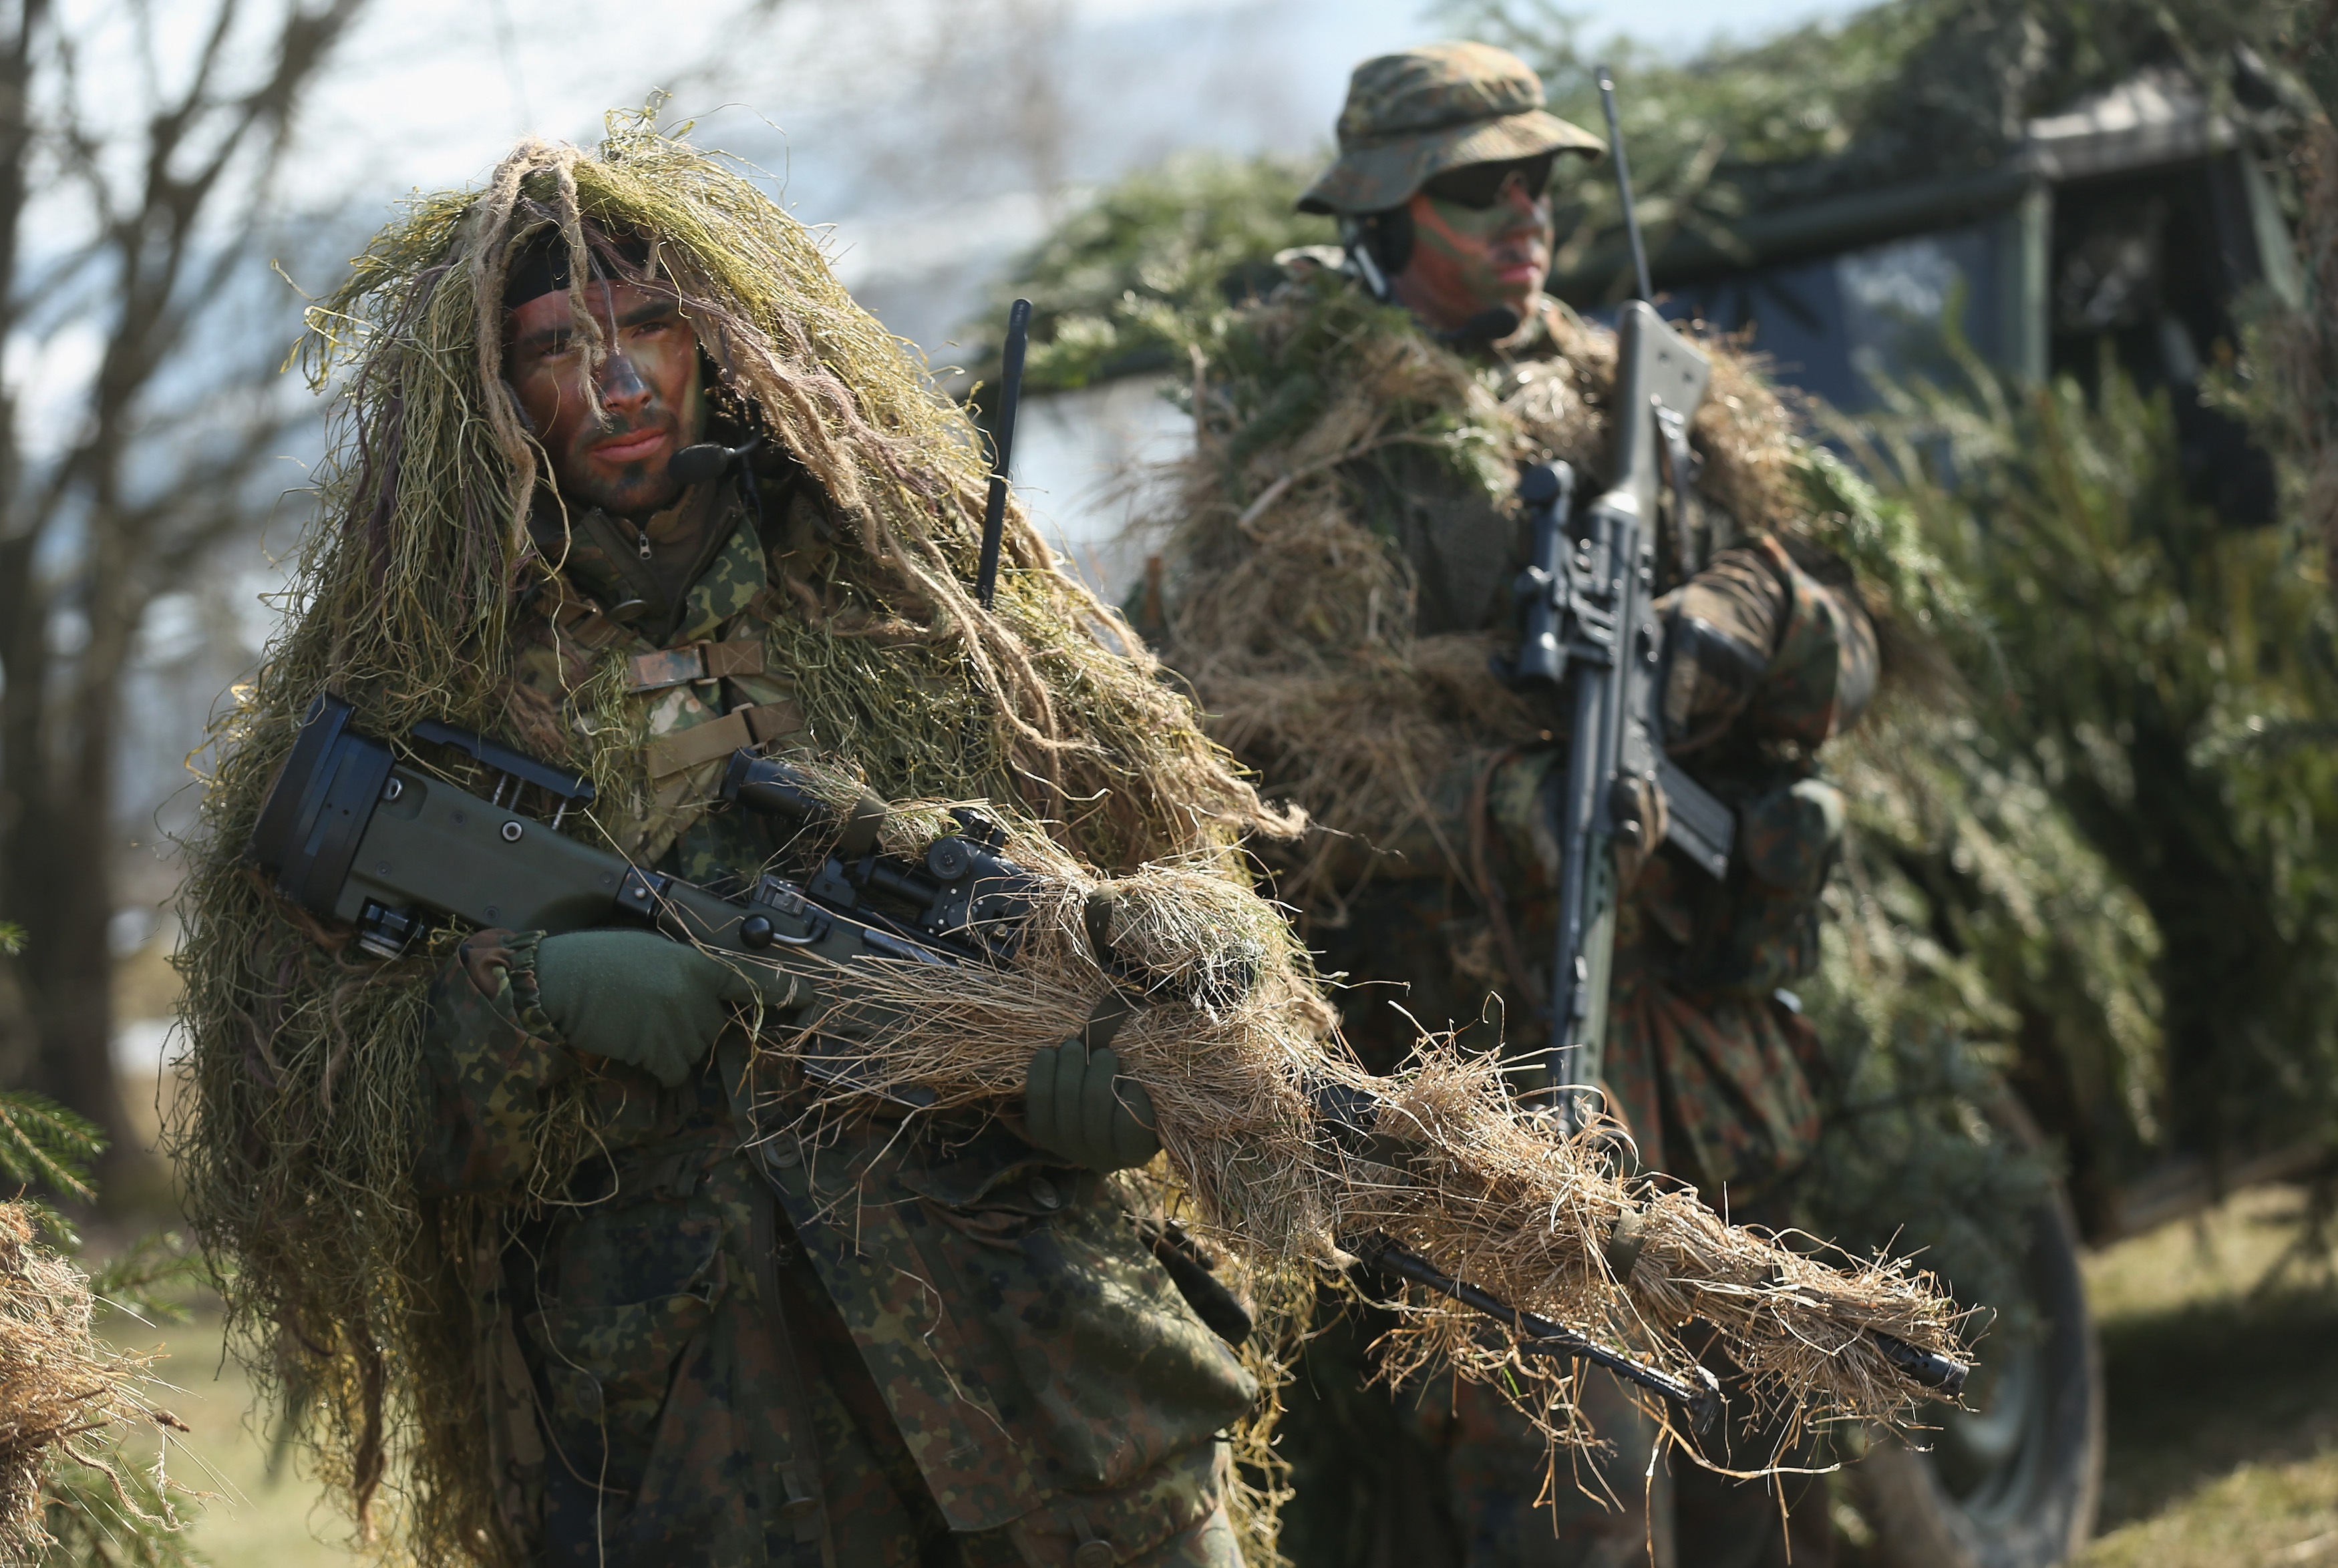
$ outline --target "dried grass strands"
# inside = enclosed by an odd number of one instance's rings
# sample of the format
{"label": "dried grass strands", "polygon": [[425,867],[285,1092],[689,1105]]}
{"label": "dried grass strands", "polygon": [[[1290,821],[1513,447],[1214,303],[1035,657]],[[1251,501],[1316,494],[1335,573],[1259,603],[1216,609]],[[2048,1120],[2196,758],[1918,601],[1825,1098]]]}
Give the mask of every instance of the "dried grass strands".
{"label": "dried grass strands", "polygon": [[[1898,1424],[1934,1395],[1891,1365],[1869,1334],[1879,1329],[1921,1349],[1957,1356],[1958,1308],[1903,1262],[1833,1268],[1758,1232],[1727,1225],[1690,1191],[1654,1191],[1618,1180],[1590,1142],[1561,1142],[1507,1093],[1494,1060],[1429,1049],[1418,1068],[1387,1080],[1367,1075],[1336,1036],[1287,927],[1270,906],[1204,872],[1169,866],[1097,882],[1052,863],[1029,935],[1012,968],[942,970],[902,961],[855,965],[852,984],[887,1010],[861,1044],[858,1088],[922,1085],[945,1107],[994,1105],[1019,1097],[1030,1053],[1076,1034],[1115,980],[1098,963],[1085,929],[1091,898],[1109,899],[1113,954],[1149,985],[1151,1003],[1124,1024],[1113,1046],[1152,1099],[1171,1171],[1193,1204],[1196,1228],[1239,1258],[1271,1304],[1302,1304],[1312,1267],[1340,1259],[1339,1239],[1381,1231],[1503,1299],[1681,1370],[1693,1361],[1677,1334],[1693,1318],[1716,1326],[1764,1407]],[[1396,1350],[1400,1371],[1449,1367],[1468,1377],[1540,1390],[1518,1401],[1555,1437],[1567,1436],[1557,1384],[1568,1364],[1525,1357],[1486,1319],[1442,1299],[1416,1302]],[[1344,1146],[1312,1112],[1311,1087],[1329,1083],[1367,1092],[1382,1101],[1373,1149],[1361,1155]],[[1640,1251],[1623,1279],[1610,1266],[1608,1243],[1623,1216],[1634,1216]],[[1046,841],[1025,830],[1009,849],[1042,861]],[[851,1095],[840,1090],[812,1112],[849,1111]]]}
{"label": "dried grass strands", "polygon": [[[1383,1231],[1502,1299],[1680,1367],[1690,1359],[1677,1335],[1693,1319],[1714,1326],[1763,1408],[1899,1424],[1934,1395],[1886,1358],[1871,1331],[1961,1359],[1957,1330],[1964,1314],[1930,1279],[1903,1261],[1854,1261],[1840,1269],[1758,1231],[1727,1224],[1692,1191],[1619,1182],[1592,1141],[1555,1142],[1507,1100],[1491,1061],[1443,1052],[1390,1086],[1378,1131],[1400,1164],[1351,1161],[1349,1224]],[[1441,1360],[1486,1380],[1517,1358],[1451,1313],[1415,1314],[1394,1348],[1397,1375]],[[1626,1216],[1636,1251],[1619,1276],[1609,1242]]]}
{"label": "dried grass strands", "polygon": [[33,1563],[50,1540],[43,1525],[45,1485],[60,1461],[91,1466],[113,1481],[118,1504],[142,1522],[152,1522],[127,1494],[106,1457],[84,1440],[116,1425],[155,1423],[178,1427],[177,1420],[146,1403],[142,1391],[149,1383],[147,1358],[118,1353],[97,1339],[92,1330],[93,1298],[83,1272],[35,1240],[32,1215],[21,1203],[0,1203],[0,1563]]}

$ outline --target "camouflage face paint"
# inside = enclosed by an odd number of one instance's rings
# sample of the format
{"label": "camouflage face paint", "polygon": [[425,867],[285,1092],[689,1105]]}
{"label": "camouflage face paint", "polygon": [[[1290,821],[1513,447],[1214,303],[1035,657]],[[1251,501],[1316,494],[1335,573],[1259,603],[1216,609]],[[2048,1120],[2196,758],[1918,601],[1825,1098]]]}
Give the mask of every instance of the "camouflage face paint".
{"label": "camouflage face paint", "polygon": [[1397,298],[1433,328],[1449,331],[1491,308],[1505,307],[1525,318],[1528,302],[1540,289],[1549,269],[1554,232],[1548,199],[1529,194],[1524,183],[1513,175],[1489,207],[1473,208],[1417,191],[1409,204],[1415,232],[1411,258],[1393,282]]}
{"label": "camouflage face paint", "polygon": [[556,484],[567,502],[635,518],[669,505],[678,488],[665,472],[673,453],[701,438],[705,416],[696,338],[672,296],[627,283],[594,282],[587,289],[588,300],[610,350],[595,376],[604,417],[592,421],[584,382],[584,348],[576,333],[565,289],[544,294],[507,312],[508,372],[515,392],[550,457]]}

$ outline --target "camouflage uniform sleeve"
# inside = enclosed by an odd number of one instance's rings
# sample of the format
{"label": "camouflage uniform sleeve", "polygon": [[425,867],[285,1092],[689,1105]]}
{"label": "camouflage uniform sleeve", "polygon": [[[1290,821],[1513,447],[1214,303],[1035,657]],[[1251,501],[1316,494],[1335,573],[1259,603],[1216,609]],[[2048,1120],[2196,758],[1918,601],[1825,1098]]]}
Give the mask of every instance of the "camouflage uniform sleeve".
{"label": "camouflage uniform sleeve", "polygon": [[540,1120],[546,1091],[578,1070],[576,1062],[540,1008],[534,969],[539,934],[488,930],[468,936],[443,965],[431,988],[424,1050],[433,1103],[432,1127],[419,1174],[426,1190],[442,1193],[488,1193],[522,1188],[535,1172],[534,1127]]}
{"label": "camouflage uniform sleeve", "polygon": [[1779,540],[1767,535],[1725,552],[1665,602],[1672,650],[1665,695],[1667,745],[1676,754],[1691,753],[1729,733],[1803,742],[1813,748],[1858,721],[1875,687],[1879,652],[1874,628],[1851,583],[1825,582],[1797,562]]}

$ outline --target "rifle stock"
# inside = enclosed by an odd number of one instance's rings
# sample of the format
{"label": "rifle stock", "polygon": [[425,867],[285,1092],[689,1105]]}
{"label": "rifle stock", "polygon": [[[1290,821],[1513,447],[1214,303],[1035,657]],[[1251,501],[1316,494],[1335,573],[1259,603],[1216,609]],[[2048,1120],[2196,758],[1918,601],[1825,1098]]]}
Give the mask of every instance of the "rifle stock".
{"label": "rifle stock", "polygon": [[[279,892],[316,914],[349,923],[363,951],[395,959],[435,921],[554,933],[635,923],[789,977],[790,1023],[802,1032],[797,1054],[816,1079],[866,1089],[858,1045],[885,1016],[881,1006],[844,994],[850,964],[873,957],[952,966],[1011,957],[1028,908],[1029,874],[1000,856],[1005,836],[977,812],[960,811],[956,832],[934,840],[918,862],[874,852],[883,806],[869,799],[832,815],[844,840],[805,886],[769,874],[738,898],[645,867],[554,829],[571,808],[593,800],[590,783],[446,724],[418,725],[415,739],[459,749],[498,777],[486,799],[400,759],[389,745],[350,727],[351,705],[327,692],[313,702],[290,755],[263,806],[246,858],[275,875]],[[807,780],[785,764],[741,751],[725,777],[725,794],[752,808],[811,826],[825,808]],[[531,789],[553,809],[553,825],[523,814],[519,805]],[[932,1103],[932,1092],[913,1086],[886,1092],[911,1106]]]}

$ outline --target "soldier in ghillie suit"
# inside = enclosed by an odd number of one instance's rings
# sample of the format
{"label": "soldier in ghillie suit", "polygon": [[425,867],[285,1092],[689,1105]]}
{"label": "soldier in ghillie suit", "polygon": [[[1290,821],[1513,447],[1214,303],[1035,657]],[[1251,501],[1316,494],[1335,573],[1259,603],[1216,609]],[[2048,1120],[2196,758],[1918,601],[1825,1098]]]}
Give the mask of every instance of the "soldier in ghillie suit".
{"label": "soldier in ghillie suit", "polygon": [[[1154,1260],[1105,1175],[1154,1152],[1141,1096],[1114,1091],[1108,1053],[1049,1059],[1017,1111],[917,1118],[874,1099],[801,1136],[761,1137],[755,1113],[791,1093],[786,1079],[743,1085],[729,1024],[756,989],[701,950],[645,930],[440,932],[388,961],[280,897],[238,855],[309,700],[330,688],[379,736],[447,720],[585,776],[598,794],[578,831],[634,860],[708,886],[752,876],[781,848],[763,818],[719,805],[724,760],[757,743],[816,750],[889,799],[994,799],[1053,824],[1064,853],[1109,869],[1167,858],[1238,876],[1229,846],[1263,822],[1257,802],[1145,660],[1107,642],[1113,617],[1066,576],[1017,512],[994,611],[971,596],[985,479],[978,441],[909,353],[837,286],[812,237],[738,173],[637,122],[616,121],[599,152],[524,142],[482,190],[419,198],[310,318],[313,377],[338,377],[334,437],[282,633],[222,724],[187,898],[192,1106],[176,1133],[192,1208],[237,1314],[361,1523],[384,1510],[421,1561],[565,1563],[1237,1563],[1225,1433],[1252,1409],[1258,1384]],[[761,445],[717,478],[682,485],[667,470],[680,447]]]}
{"label": "soldier in ghillie suit", "polygon": [[[1488,668],[1511,628],[1511,585],[1526,544],[1511,495],[1521,463],[1563,457],[1592,495],[1606,479],[1614,338],[1539,294],[1554,240],[1549,187],[1561,165],[1597,155],[1599,140],[1545,113],[1537,78],[1503,50],[1455,43],[1377,58],[1358,67],[1338,129],[1341,155],[1299,204],[1339,217],[1346,249],[1286,256],[1292,277],[1269,299],[1198,330],[1193,388],[1198,442],[1165,546],[1165,606],[1155,632],[1211,715],[1212,732],[1317,825],[1297,849],[1267,848],[1325,973],[1344,975],[1343,1028],[1374,1072],[1390,1071],[1423,1026],[1520,1054],[1516,1087],[1537,1092],[1557,870],[1548,793],[1565,771],[1564,716],[1506,691]],[[1819,774],[1819,749],[1857,720],[1876,687],[1888,595],[1863,593],[1842,557],[1843,471],[1796,437],[1780,404],[1726,343],[1714,342],[1714,387],[1691,431],[1701,470],[1690,510],[1701,561],[1664,560],[1670,644],[1664,738],[1675,760],[1737,811],[1740,851],[1720,884],[1668,848],[1642,858],[1619,925],[1604,1090],[1645,1167],[1692,1182],[1738,1217],[1783,1220],[1782,1193],[1818,1137],[1817,1044],[1787,988],[1816,966],[1818,900],[1842,835],[1842,796]],[[1577,1401],[1613,1455],[1555,1478],[1556,1519],[1532,1506],[1546,1480],[1544,1445],[1482,1387],[1453,1384],[1400,1393],[1401,1417],[1355,1387],[1370,1360],[1356,1333],[1317,1342],[1282,1440],[1297,1468],[1296,1539],[1311,1567],[1362,1559],[1364,1543],[1398,1538],[1405,1560],[1578,1563],[1672,1558],[1704,1568],[1783,1554],[1777,1497],[1682,1463],[1644,1484],[1654,1428],[1601,1377],[1582,1381]],[[1829,1540],[1824,1485],[1787,1478],[1796,1563],[1823,1561]],[[1734,1468],[1781,1458],[1778,1434],[1736,1431],[1729,1441]]]}

